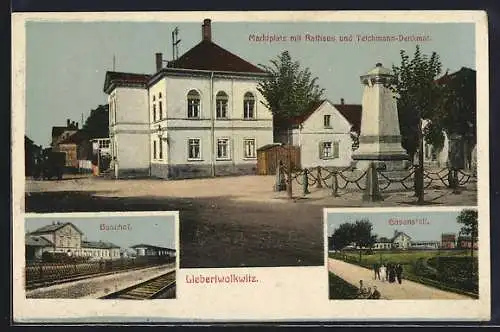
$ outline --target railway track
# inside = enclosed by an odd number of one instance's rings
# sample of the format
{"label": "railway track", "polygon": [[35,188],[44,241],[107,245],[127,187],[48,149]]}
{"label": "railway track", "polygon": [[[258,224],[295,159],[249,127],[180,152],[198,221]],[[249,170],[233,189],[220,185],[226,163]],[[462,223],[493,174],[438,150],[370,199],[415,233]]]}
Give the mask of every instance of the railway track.
{"label": "railway track", "polygon": [[153,278],[132,286],[110,294],[101,298],[106,299],[127,299],[136,300],[155,299],[170,288],[175,287],[175,279],[176,275],[174,270],[165,274]]}

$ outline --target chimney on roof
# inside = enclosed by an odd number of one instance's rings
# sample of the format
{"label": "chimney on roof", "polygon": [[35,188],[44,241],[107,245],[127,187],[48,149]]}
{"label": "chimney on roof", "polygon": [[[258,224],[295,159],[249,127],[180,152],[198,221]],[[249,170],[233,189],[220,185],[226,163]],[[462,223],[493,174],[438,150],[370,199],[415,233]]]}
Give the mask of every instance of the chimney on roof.
{"label": "chimney on roof", "polygon": [[162,53],[157,53],[155,54],[156,68],[156,72],[160,71],[162,67],[163,62],[163,58]]}
{"label": "chimney on roof", "polygon": [[202,40],[211,42],[212,38],[211,37],[211,20],[209,19],[204,19],[202,27]]}
{"label": "chimney on roof", "polygon": [[70,127],[70,119],[67,119],[67,127]]}
{"label": "chimney on roof", "polygon": [[342,105],[346,102],[345,101],[344,98],[341,98],[340,101]]}

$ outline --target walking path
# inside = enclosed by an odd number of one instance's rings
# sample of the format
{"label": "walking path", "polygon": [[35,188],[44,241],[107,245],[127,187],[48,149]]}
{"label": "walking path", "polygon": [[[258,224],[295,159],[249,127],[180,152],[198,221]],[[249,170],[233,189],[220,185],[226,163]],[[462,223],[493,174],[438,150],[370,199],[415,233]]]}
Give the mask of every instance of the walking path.
{"label": "walking path", "polygon": [[373,288],[375,285],[384,299],[469,299],[473,299],[467,296],[441,290],[418,283],[407,280],[403,279],[402,284],[385,282],[380,280],[374,280],[374,271],[352,264],[339,260],[328,258],[328,270],[356,287],[359,287],[359,280],[363,280],[364,286]]}
{"label": "walking path", "polygon": [[104,276],[96,277],[92,277],[77,281],[64,283],[32,290],[26,292],[26,298],[91,298],[95,299],[117,291],[134,285],[140,282],[169,272],[175,269],[175,264],[169,264],[148,268],[123,272],[119,272]]}

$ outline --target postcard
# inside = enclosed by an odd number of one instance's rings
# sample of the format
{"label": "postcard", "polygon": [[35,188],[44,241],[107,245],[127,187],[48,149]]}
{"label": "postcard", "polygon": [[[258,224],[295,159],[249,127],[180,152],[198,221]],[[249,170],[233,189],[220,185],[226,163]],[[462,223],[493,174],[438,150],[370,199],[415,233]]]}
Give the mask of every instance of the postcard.
{"label": "postcard", "polygon": [[[13,18],[13,99],[12,124],[14,304],[16,321],[142,322],[227,321],[488,320],[490,315],[489,233],[488,50],[487,16],[481,11],[217,12],[14,13]],[[458,220],[471,211],[476,214],[475,234]]]}

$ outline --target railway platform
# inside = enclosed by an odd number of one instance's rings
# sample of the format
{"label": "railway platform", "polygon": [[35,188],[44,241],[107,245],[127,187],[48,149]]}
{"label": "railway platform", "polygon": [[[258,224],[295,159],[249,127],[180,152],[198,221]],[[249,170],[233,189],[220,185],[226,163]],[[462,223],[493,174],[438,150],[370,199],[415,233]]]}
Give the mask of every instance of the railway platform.
{"label": "railway platform", "polygon": [[74,299],[78,298],[89,299],[95,299],[102,298],[108,295],[133,286],[142,282],[158,277],[175,270],[175,264],[167,264],[158,266],[135,270],[115,273],[102,276],[96,276],[72,282],[67,282],[46,287],[42,287],[26,292],[26,298],[67,298]]}

